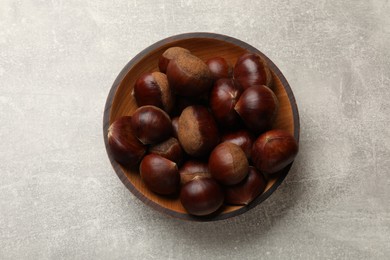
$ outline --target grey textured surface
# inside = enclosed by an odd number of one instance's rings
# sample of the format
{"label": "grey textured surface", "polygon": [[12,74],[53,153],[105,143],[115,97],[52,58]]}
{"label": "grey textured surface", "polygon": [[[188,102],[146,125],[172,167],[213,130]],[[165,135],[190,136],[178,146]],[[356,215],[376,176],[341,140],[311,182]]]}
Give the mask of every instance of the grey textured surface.
{"label": "grey textured surface", "polygon": [[[390,259],[390,253],[390,127],[390,1],[265,1],[120,1],[17,1],[1,0],[0,8],[0,259],[301,259]],[[292,86],[299,106],[301,119],[301,150],[289,175],[281,186],[266,202],[240,217],[214,223],[191,223],[169,218],[145,206],[128,191],[116,176],[107,158],[102,135],[102,119],[105,100],[114,79],[125,64],[142,49],[167,36],[194,31],[216,32],[236,37],[260,49],[279,66]]]}

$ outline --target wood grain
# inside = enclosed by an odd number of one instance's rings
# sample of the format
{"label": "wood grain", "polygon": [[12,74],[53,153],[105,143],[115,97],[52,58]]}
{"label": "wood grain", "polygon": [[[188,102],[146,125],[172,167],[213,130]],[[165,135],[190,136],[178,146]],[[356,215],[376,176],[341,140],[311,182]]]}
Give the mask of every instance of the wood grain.
{"label": "wood grain", "polygon": [[265,192],[249,205],[244,207],[238,206],[226,206],[216,215],[201,218],[192,216],[186,213],[180,202],[177,198],[170,198],[157,195],[149,191],[141,180],[137,170],[127,170],[120,166],[113,158],[107,144],[107,131],[110,124],[119,117],[126,115],[131,115],[136,110],[137,106],[134,99],[131,94],[135,82],[140,75],[146,72],[154,71],[158,71],[158,60],[161,54],[168,48],[174,46],[179,46],[188,49],[195,55],[204,60],[217,56],[223,56],[230,64],[235,64],[237,57],[246,52],[252,52],[257,53],[266,59],[273,74],[273,89],[280,103],[280,107],[274,128],[285,129],[295,136],[299,143],[299,118],[296,103],[291,89],[286,80],[275,64],[271,61],[262,53],[253,47],[241,41],[227,36],[208,33],[190,33],[171,37],[158,42],[149,47],[140,53],[130,61],[120,73],[114,83],[107,99],[104,115],[103,124],[103,131],[107,152],[113,166],[118,176],[130,191],[145,203],[158,210],[171,216],[188,220],[207,221],[224,219],[238,215],[243,213],[257,205],[263,201],[278,187],[285,177],[290,169],[291,165],[288,166],[275,177],[268,182]]}

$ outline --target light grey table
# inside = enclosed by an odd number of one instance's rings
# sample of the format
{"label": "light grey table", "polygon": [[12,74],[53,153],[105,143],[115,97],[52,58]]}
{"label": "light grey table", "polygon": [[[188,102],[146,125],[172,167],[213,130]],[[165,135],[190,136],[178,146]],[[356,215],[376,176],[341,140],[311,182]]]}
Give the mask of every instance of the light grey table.
{"label": "light grey table", "polygon": [[[288,259],[390,259],[390,6],[389,1],[266,1],[193,1],[189,0],[175,1],[23,1],[1,0],[0,6],[0,259]],[[102,135],[102,120],[105,101],[112,83],[123,66],[142,49],[163,38],[180,33],[196,31],[216,32],[229,35],[245,41],[261,50],[279,66],[291,85],[298,103],[301,120],[301,134],[300,153],[289,175],[277,191],[264,203],[240,217],[214,223],[191,223],[169,218],[147,207],[130,193],[116,176],[107,158]]]}

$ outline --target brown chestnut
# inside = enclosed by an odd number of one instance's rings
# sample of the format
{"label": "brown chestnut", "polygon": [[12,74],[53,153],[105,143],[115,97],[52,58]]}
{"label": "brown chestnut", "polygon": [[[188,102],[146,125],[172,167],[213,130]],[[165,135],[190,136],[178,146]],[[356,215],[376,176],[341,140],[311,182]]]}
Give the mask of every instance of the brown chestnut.
{"label": "brown chestnut", "polygon": [[211,177],[211,176],[208,169],[208,165],[206,162],[195,160],[189,160],[188,162],[187,160],[179,170],[180,178],[182,186],[183,185],[196,177]]}
{"label": "brown chestnut", "polygon": [[123,116],[113,122],[110,126],[108,130],[108,143],[111,151],[115,160],[121,164],[129,167],[137,165],[140,161],[146,152],[146,147],[138,139],[134,133],[131,127],[131,116]]}
{"label": "brown chestnut", "polygon": [[215,57],[206,61],[206,63],[209,68],[214,79],[227,78],[231,78],[232,76],[232,67],[224,58],[220,57]]}
{"label": "brown chestnut", "polygon": [[225,142],[218,145],[211,153],[209,159],[209,169],[211,176],[221,183],[225,185],[233,185],[238,183],[242,181],[247,175],[249,166],[247,158],[245,154],[241,148],[237,145],[232,143]]}
{"label": "brown chestnut", "polygon": [[210,107],[213,114],[216,120],[220,125],[225,126],[234,126],[239,124],[240,118],[234,108],[241,94],[241,89],[235,86],[233,79],[220,79],[216,81],[211,91],[210,98]]}
{"label": "brown chestnut", "polygon": [[238,205],[248,205],[252,201],[265,190],[267,182],[263,175],[254,167],[250,166],[249,168],[247,177],[243,181],[236,185],[232,186],[225,187],[225,202],[229,204]]}
{"label": "brown chestnut", "polygon": [[148,105],[140,107],[136,110],[132,116],[131,122],[132,128],[134,132],[140,141],[144,144],[153,144],[161,142],[169,138],[172,132],[172,124],[169,115],[159,108],[155,106]]}
{"label": "brown chestnut", "polygon": [[173,130],[172,134],[177,140],[178,138],[178,127],[179,117],[174,117],[173,119],[172,117],[171,123],[172,121],[172,126]]}
{"label": "brown chestnut", "polygon": [[153,72],[151,73],[146,73],[142,75],[137,80],[134,87],[133,92],[133,96],[134,96],[138,106],[152,105],[160,108],[164,110],[168,113],[173,110],[174,104],[175,96],[168,83],[166,75],[160,72]]}
{"label": "brown chestnut", "polygon": [[263,132],[271,127],[277,115],[279,104],[278,100],[276,96],[272,90],[265,86],[254,86],[245,90],[240,97],[234,109],[235,109],[242,119],[248,128],[258,134]]}
{"label": "brown chestnut", "polygon": [[272,79],[272,75],[270,71],[264,58],[256,54],[252,53],[247,53],[240,56],[237,61],[234,68],[234,77],[238,84],[244,89],[254,86],[265,85],[270,86],[271,81]]}
{"label": "brown chestnut", "polygon": [[162,55],[159,60],[158,67],[159,65],[159,70],[164,73],[166,72],[168,65],[171,60],[176,58],[181,55],[185,53],[186,54],[190,54],[190,51],[186,49],[179,47],[172,47],[168,49],[162,54]]}
{"label": "brown chestnut", "polygon": [[224,194],[221,187],[216,181],[211,178],[196,178],[182,186],[180,194],[180,200],[183,206],[190,214],[198,216],[203,216],[208,215],[218,210],[222,206],[224,198]]}
{"label": "brown chestnut", "polygon": [[298,152],[298,145],[295,139],[291,134],[286,131],[282,130],[275,129],[264,133],[258,137],[253,146],[251,155],[255,167],[259,170],[264,173],[269,174],[275,173],[281,170],[293,161]]}
{"label": "brown chestnut", "polygon": [[150,154],[145,156],[140,165],[140,174],[142,179],[147,187],[152,191],[159,194],[165,195],[172,194],[178,191],[180,182],[180,178],[177,165],[173,162],[165,158],[154,154]]}
{"label": "brown chestnut", "polygon": [[198,96],[206,92],[211,88],[213,83],[213,79],[210,71],[208,67],[202,60],[195,56],[190,54],[183,54],[170,61],[166,71],[167,75],[168,81],[173,90],[179,95],[184,96]]}
{"label": "brown chestnut", "polygon": [[193,156],[198,157],[207,156],[212,149],[219,143],[219,135],[217,127],[215,122],[210,112],[205,107],[201,106],[190,106],[184,109],[179,119],[179,129],[178,134],[179,140],[182,146],[186,153]]}
{"label": "brown chestnut", "polygon": [[243,129],[227,133],[222,136],[222,142],[229,142],[237,145],[241,147],[245,154],[248,159],[251,157],[251,153],[253,142],[255,141],[255,137],[248,131]]}
{"label": "brown chestnut", "polygon": [[161,156],[174,162],[178,165],[180,165],[183,159],[184,153],[182,148],[178,140],[177,139],[172,137],[161,143],[154,145],[152,145],[149,149],[149,153],[156,154]]}

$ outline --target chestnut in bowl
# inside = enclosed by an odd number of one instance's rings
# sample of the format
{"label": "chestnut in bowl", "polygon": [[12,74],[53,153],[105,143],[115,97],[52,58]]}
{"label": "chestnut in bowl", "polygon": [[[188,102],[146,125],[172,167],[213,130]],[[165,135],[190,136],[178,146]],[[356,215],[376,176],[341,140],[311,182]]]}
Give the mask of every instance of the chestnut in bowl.
{"label": "chestnut in bowl", "polygon": [[210,107],[213,114],[216,120],[221,126],[232,127],[236,127],[241,123],[239,115],[234,108],[239,99],[242,92],[240,88],[236,86],[233,79],[228,79],[224,78],[216,81],[211,91],[210,96]]}
{"label": "chestnut in bowl", "polygon": [[164,53],[162,53],[159,59],[158,65],[159,69],[162,73],[166,73],[166,71],[170,61],[174,59],[183,54],[190,54],[190,50],[179,47],[171,47],[164,51]]}
{"label": "chestnut in bowl", "polygon": [[206,61],[206,63],[210,70],[212,75],[215,80],[223,78],[231,78],[232,76],[232,72],[233,70],[230,64],[222,57],[214,57]]}
{"label": "chestnut in bowl", "polygon": [[170,116],[161,109],[155,106],[148,105],[140,107],[136,110],[132,116],[131,121],[131,126],[135,134],[138,138],[143,144],[155,144],[163,141],[170,137],[173,131],[172,126],[173,128]]}
{"label": "chestnut in bowl", "polygon": [[268,174],[272,174],[277,172],[281,170],[288,165],[293,161],[298,152],[298,145],[294,137],[289,133],[283,130],[275,129],[268,131],[258,137],[256,141],[254,142],[252,150],[252,159],[256,168],[261,171]]}
{"label": "chestnut in bowl", "polygon": [[259,55],[254,53],[245,53],[239,57],[235,65],[234,70],[234,77],[238,84],[244,89],[255,86],[265,85],[270,87],[270,84],[272,79],[272,75],[268,67],[268,65],[265,59]]}
{"label": "chestnut in bowl", "polygon": [[248,128],[252,130],[254,133],[259,134],[271,128],[277,115],[279,107],[279,102],[276,96],[272,90],[265,86],[261,85],[262,86],[254,86],[247,89],[243,92],[235,106],[234,109],[240,116]]}
{"label": "chestnut in bowl", "polygon": [[281,72],[273,62],[257,49],[242,41],[223,35],[208,33],[189,33],[166,38],[148,47],[133,58],[121,71],[116,78],[108,95],[104,111],[103,126],[103,134],[108,156],[115,172],[126,187],[138,198],[152,208],[160,212],[180,219],[196,221],[213,221],[230,218],[244,213],[259,204],[272,194],[281,183],[287,174],[289,166],[283,169],[280,175],[269,178],[264,192],[258,196],[246,207],[239,205],[224,205],[217,214],[204,217],[197,217],[188,213],[183,206],[179,198],[159,195],[148,188],[142,180],[138,170],[134,168],[127,168],[116,161],[108,143],[108,127],[116,120],[123,116],[131,116],[138,107],[135,100],[131,93],[137,79],[145,72],[159,71],[158,60],[167,49],[176,46],[187,49],[194,55],[205,61],[217,56],[223,57],[229,63],[234,65],[240,55],[250,52],[258,54],[266,61],[272,75],[272,88],[279,101],[279,111],[275,119],[273,127],[285,130],[294,136],[297,142],[299,141],[299,119],[297,107],[292,90]]}
{"label": "chestnut in bowl", "polygon": [[136,82],[132,93],[136,101],[138,106],[152,105],[160,108],[169,113],[171,112],[174,106],[175,96],[168,82],[166,75],[160,72],[154,72],[150,73],[146,73],[139,77]]}
{"label": "chestnut in bowl", "polygon": [[227,142],[223,142],[216,147],[215,148],[210,155],[209,160],[209,170],[212,177],[221,183],[225,185],[233,185],[238,183],[242,181],[246,176],[248,172],[249,163],[244,152],[241,147],[235,144]]}
{"label": "chestnut in bowl", "polygon": [[224,197],[223,191],[221,187],[216,181],[211,178],[195,178],[182,186],[180,194],[180,200],[185,209],[191,214],[198,216],[203,216],[208,215],[215,212],[221,207],[223,203]]}
{"label": "chestnut in bowl", "polygon": [[124,166],[133,166],[137,165],[142,158],[146,152],[146,146],[139,141],[131,126],[131,116],[123,116],[112,123],[109,128],[107,133],[108,143],[111,152],[114,158]]}
{"label": "chestnut in bowl", "polygon": [[197,157],[204,157],[208,155],[211,151],[218,143],[220,139],[217,127],[213,117],[206,107],[197,105],[198,106],[192,106],[185,108],[179,118],[178,131],[178,138],[182,146],[186,153],[192,156]]}
{"label": "chestnut in bowl", "polygon": [[146,185],[150,190],[154,192],[162,195],[166,195],[173,194],[178,191],[179,187],[180,179],[177,164],[174,162],[161,156],[154,154],[150,154],[145,156],[141,162],[139,169],[140,169],[140,175],[142,179]]}

